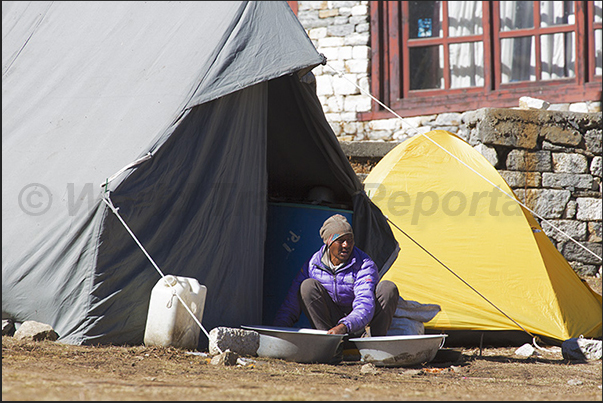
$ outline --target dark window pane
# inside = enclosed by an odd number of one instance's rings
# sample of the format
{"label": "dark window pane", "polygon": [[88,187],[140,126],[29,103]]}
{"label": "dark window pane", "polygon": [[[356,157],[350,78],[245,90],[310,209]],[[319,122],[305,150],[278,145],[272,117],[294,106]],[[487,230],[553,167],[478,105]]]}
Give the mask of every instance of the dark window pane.
{"label": "dark window pane", "polygon": [[441,37],[441,8],[440,1],[411,1],[409,4],[409,12],[410,16],[409,20],[410,38]]}
{"label": "dark window pane", "polygon": [[443,69],[441,61],[441,56],[443,53],[443,46],[430,46],[428,47],[415,47],[409,49],[410,75],[410,90],[437,89],[444,87],[443,78]]}

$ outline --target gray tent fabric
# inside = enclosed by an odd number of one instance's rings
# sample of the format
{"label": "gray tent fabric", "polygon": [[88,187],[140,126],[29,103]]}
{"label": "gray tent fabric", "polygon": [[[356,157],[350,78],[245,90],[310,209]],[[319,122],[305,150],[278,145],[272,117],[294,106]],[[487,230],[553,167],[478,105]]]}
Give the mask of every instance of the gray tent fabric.
{"label": "gray tent fabric", "polygon": [[383,273],[398,253],[397,244],[381,211],[369,201],[328,124],[312,85],[307,83],[312,68],[324,62],[286,2],[2,2],[2,101],[3,105],[2,158],[2,316],[16,321],[35,320],[51,324],[60,336],[59,341],[74,344],[142,344],[150,292],[160,276],[103,198],[110,198],[122,218],[164,273],[195,278],[209,289],[202,323],[207,328],[261,323],[267,204],[270,200],[302,201],[310,188],[320,185],[334,189],[338,206],[353,209],[358,246],[375,258]]}

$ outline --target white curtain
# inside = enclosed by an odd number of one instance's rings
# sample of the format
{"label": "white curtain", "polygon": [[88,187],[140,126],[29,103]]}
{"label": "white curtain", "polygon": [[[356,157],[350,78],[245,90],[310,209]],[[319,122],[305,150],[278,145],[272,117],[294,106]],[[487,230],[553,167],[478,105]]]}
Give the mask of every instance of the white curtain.
{"label": "white curtain", "polygon": [[[595,44],[594,42],[595,50],[595,75],[602,75],[603,71],[603,59],[602,55],[603,49],[602,43],[603,39],[602,38],[603,34],[601,29],[597,29],[595,32]],[[593,19],[595,22],[601,23],[603,19],[603,1],[594,1],[594,15]]]}
{"label": "white curtain", "polygon": [[[546,35],[541,36],[541,52],[542,80],[546,80],[563,78],[575,76],[575,33],[556,33],[558,34]],[[541,24],[542,27],[565,24],[574,24],[575,20],[573,2],[565,1],[542,1],[540,6]]]}
{"label": "white curtain", "polygon": [[[501,82],[506,83],[518,81],[535,81],[536,77],[535,70],[535,49],[533,43],[533,37],[531,37],[501,39],[500,46],[501,52],[500,56],[501,64]],[[526,1],[500,1],[500,26],[501,31],[509,31],[522,28],[533,28],[533,7],[532,2]]]}
{"label": "white curtain", "polygon": [[[451,88],[459,88],[479,86],[484,86],[484,64],[483,41],[455,44],[451,44],[449,48],[451,76]],[[482,1],[448,1],[449,27],[449,36],[454,37],[483,34],[482,19]]]}

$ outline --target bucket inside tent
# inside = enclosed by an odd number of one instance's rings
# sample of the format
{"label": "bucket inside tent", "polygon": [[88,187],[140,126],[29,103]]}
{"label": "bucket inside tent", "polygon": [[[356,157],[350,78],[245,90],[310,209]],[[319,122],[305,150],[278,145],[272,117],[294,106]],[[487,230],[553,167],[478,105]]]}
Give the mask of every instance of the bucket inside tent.
{"label": "bucket inside tent", "polygon": [[[326,219],[335,214],[341,214],[352,224],[352,211],[317,205],[286,203],[268,203],[267,226],[263,288],[263,302],[262,323],[266,325],[272,325],[275,315],[286,296],[292,282],[304,263],[322,246],[323,242],[319,235],[319,230]],[[309,320],[303,313],[295,326],[301,328],[311,328]]]}

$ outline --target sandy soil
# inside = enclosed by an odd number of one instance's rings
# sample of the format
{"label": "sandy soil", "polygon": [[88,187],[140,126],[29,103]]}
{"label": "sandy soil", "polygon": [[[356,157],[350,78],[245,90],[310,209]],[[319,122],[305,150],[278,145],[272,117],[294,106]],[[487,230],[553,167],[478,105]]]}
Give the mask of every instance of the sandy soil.
{"label": "sandy soil", "polygon": [[[528,358],[515,354],[517,347],[466,347],[444,348],[434,361],[413,367],[381,368],[358,361],[345,361],[337,365],[321,364],[305,364],[249,356],[247,365],[212,365],[208,356],[177,349],[139,346],[75,346],[49,341],[21,341],[9,336],[2,336],[2,400],[357,400],[602,400],[602,360],[584,362],[568,361],[563,358],[560,347],[546,346]],[[601,292],[601,278],[588,280],[596,291]]]}
{"label": "sandy soil", "polygon": [[564,360],[559,347],[546,347],[547,351],[537,350],[537,354],[527,357],[515,355],[516,348],[456,348],[442,350],[457,356],[452,361],[438,358],[429,363],[409,368],[380,368],[358,361],[345,361],[337,365],[321,364],[302,364],[275,359],[250,358],[246,365],[228,366],[211,364],[209,358],[178,349],[140,346],[72,346],[50,341],[32,342],[18,341],[14,337],[2,336],[2,400],[357,400],[566,400],[601,401],[602,361],[574,362]]}

